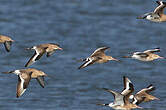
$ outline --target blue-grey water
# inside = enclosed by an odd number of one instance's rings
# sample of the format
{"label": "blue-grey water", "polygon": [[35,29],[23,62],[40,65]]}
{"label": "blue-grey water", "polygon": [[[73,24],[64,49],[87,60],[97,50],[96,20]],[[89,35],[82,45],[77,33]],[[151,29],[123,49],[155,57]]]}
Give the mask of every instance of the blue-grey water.
{"label": "blue-grey water", "polygon": [[[108,103],[113,101],[113,97],[110,93],[104,92],[101,88],[109,88],[120,92],[123,88],[122,79],[123,75],[128,76],[135,86],[135,92],[151,84],[155,85],[156,89],[152,94],[161,99],[159,100],[141,104],[140,106],[147,110],[165,110],[166,108],[166,60],[156,60],[152,62],[142,62],[130,59],[123,59],[120,57],[136,51],[141,51],[158,47],[161,47],[161,53],[158,54],[166,57],[166,32],[165,23],[155,23],[144,20],[139,20],[135,18],[144,13],[152,11],[157,6],[154,1],[148,0],[68,0],[0,0],[0,34],[12,37],[15,41],[12,46],[11,52],[7,54],[2,43],[0,53],[0,72],[24,68],[25,64],[32,55],[34,51],[26,51],[24,48],[43,43],[58,43],[65,50],[61,51],[57,51],[54,55],[48,58],[44,56],[38,61],[30,67],[40,69],[52,77],[46,77],[46,86],[43,90],[40,86],[33,78],[26,92],[20,98],[16,98],[16,90],[17,76],[13,74],[10,75],[0,74],[0,109],[3,110],[109,110],[110,108],[95,105],[98,103]],[[81,65],[81,62],[77,62],[78,59],[87,57],[97,48],[103,46],[109,46],[110,50],[105,53],[121,60],[121,62],[110,61],[110,62],[103,64],[96,64],[80,70],[76,69]]]}

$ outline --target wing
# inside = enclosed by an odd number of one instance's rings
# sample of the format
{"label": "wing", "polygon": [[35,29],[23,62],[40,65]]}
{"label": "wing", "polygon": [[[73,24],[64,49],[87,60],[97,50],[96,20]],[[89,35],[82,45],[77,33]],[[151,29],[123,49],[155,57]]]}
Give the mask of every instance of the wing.
{"label": "wing", "polygon": [[134,88],[132,83],[129,83],[128,85],[129,87],[128,92],[126,92],[124,96],[124,100],[125,104],[129,104],[130,103],[129,98],[134,91]]}
{"label": "wing", "polygon": [[32,56],[26,64],[25,67],[27,67],[31,65],[35,62],[40,59],[45,52],[45,51],[40,52],[40,53],[37,51],[36,50],[33,56]]}
{"label": "wing", "polygon": [[44,88],[45,85],[44,80],[44,76],[40,76],[36,78],[36,79],[42,88]]}
{"label": "wing", "polygon": [[156,88],[151,84],[146,88],[146,90],[147,88],[146,93],[150,93],[150,92],[155,90]]}
{"label": "wing", "polygon": [[25,67],[27,67],[33,64],[36,60],[36,59],[39,55],[39,54],[35,52],[34,54],[29,60],[26,64]]}
{"label": "wing", "polygon": [[95,63],[97,60],[102,59],[98,57],[95,57],[95,59],[91,58],[87,58],[85,62],[85,63],[82,64],[78,69],[84,68]]}
{"label": "wing", "polygon": [[47,52],[47,57],[49,57],[56,51],[50,51],[52,52]]}
{"label": "wing", "polygon": [[10,52],[11,44],[12,46],[12,41],[5,41],[4,44],[5,48],[7,52]]}
{"label": "wing", "polygon": [[19,75],[18,76],[17,92],[17,97],[16,95],[17,98],[21,96],[26,90],[26,89],[28,86],[31,79],[31,74],[33,73],[30,74],[24,73]]}
{"label": "wing", "polygon": [[112,93],[112,94],[114,97],[114,104],[117,105],[123,105],[124,103],[124,96],[121,94],[117,92],[110,90],[106,88],[102,88],[106,91]]}
{"label": "wing", "polygon": [[109,49],[109,47],[102,47],[97,49],[92,53],[91,57],[101,55],[103,55],[105,50]]}
{"label": "wing", "polygon": [[164,13],[164,8],[166,7],[166,3],[161,1],[156,1],[159,5],[154,11],[154,13],[160,15]]}
{"label": "wing", "polygon": [[24,80],[19,77],[21,76],[18,76],[18,80],[17,89],[17,94],[16,92],[17,97],[16,95],[17,98],[21,96],[21,95],[27,90],[23,88]]}
{"label": "wing", "polygon": [[[131,82],[127,77],[123,76],[124,89],[123,90],[121,93],[122,95],[126,95],[133,91],[133,86]],[[131,84],[130,85],[130,83],[131,83]]]}
{"label": "wing", "polygon": [[133,97],[132,104],[134,104],[138,105],[143,102],[146,97],[142,96],[138,99],[135,97]]}
{"label": "wing", "polygon": [[142,58],[145,58],[149,56],[147,53],[139,52],[137,52],[133,54],[138,55]]}
{"label": "wing", "polygon": [[156,3],[159,5],[157,6],[161,5],[160,1],[156,1]]}
{"label": "wing", "polygon": [[[36,57],[35,61],[39,60],[43,55],[45,52],[45,48],[43,51],[43,49],[40,51],[41,52],[37,54],[40,54]],[[37,53],[37,51],[35,52]]]}
{"label": "wing", "polygon": [[155,88],[151,83],[148,87],[141,90],[137,93],[137,95],[142,94],[149,93],[154,90],[155,90]]}
{"label": "wing", "polygon": [[153,49],[144,51],[144,53],[149,53],[160,52],[160,48],[157,48]]}

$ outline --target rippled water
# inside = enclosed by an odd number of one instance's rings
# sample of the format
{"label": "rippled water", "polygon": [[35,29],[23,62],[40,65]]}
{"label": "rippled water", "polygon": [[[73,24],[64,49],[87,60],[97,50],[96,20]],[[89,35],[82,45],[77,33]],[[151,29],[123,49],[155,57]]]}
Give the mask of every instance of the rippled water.
{"label": "rippled water", "polygon": [[[166,51],[165,47],[166,43],[166,38],[165,23],[155,23],[144,20],[137,20],[136,17],[146,12],[153,11],[156,5],[154,1],[136,0],[21,0],[0,0],[0,34],[11,36],[16,41],[13,45],[11,53],[7,53],[2,44],[0,59],[1,71],[5,71],[23,68],[28,59],[30,58],[33,52],[24,50],[24,48],[43,43],[47,43],[51,42],[60,44],[64,51],[57,51],[54,55],[49,58],[43,57],[31,67],[32,67],[42,70],[51,76],[46,79],[47,83],[46,88],[41,88],[34,79],[32,80],[27,90],[21,98],[17,99],[15,96],[17,77],[16,75],[8,75],[0,74],[0,109],[3,110],[79,110],[107,110],[111,108],[97,106],[96,103],[107,103],[113,101],[112,95],[100,89],[104,87],[112,89],[120,92],[123,86],[122,81],[122,76],[125,75],[130,78],[135,86],[136,91],[147,86],[150,83],[154,84],[157,88],[152,94],[159,98],[162,100],[141,104],[146,110],[165,110],[166,96],[165,86],[166,82],[165,78],[166,76],[166,61],[162,60],[158,60],[151,62],[144,62],[128,59],[123,59],[120,57],[126,55],[134,51],[141,51],[158,47],[162,49],[160,55],[166,57]],[[95,49],[102,46],[108,46],[112,49],[106,53],[123,61],[121,62],[114,62],[114,61],[103,64],[93,65],[81,70],[76,69],[82,64],[76,61],[78,58],[84,58],[91,54]]]}

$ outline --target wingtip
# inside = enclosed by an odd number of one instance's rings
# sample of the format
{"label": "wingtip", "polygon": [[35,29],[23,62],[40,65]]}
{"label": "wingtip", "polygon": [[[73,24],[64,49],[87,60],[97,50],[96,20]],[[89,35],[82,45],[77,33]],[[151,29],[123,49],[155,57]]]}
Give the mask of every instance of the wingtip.
{"label": "wingtip", "polygon": [[10,52],[10,50],[6,49],[7,52]]}
{"label": "wingtip", "polygon": [[160,47],[158,47],[153,49],[157,50],[159,53],[161,49],[160,48]]}
{"label": "wingtip", "polygon": [[22,95],[19,95],[17,92],[16,97],[17,98],[18,98]]}
{"label": "wingtip", "polygon": [[161,2],[165,5],[166,5],[166,2]]}
{"label": "wingtip", "polygon": [[108,91],[110,89],[106,88],[102,88],[103,90]]}
{"label": "wingtip", "polygon": [[127,76],[123,76],[123,81],[125,81],[126,77]]}
{"label": "wingtip", "polygon": [[80,69],[87,67],[83,65],[85,64],[82,64],[82,65],[77,68]]}
{"label": "wingtip", "polygon": [[81,69],[81,66],[77,68],[77,69]]}
{"label": "wingtip", "polygon": [[28,64],[26,64],[25,67],[28,67]]}
{"label": "wingtip", "polygon": [[156,86],[155,88],[151,83],[147,88],[152,90],[156,90]]}
{"label": "wingtip", "polygon": [[107,49],[110,49],[110,47],[106,46]]}
{"label": "wingtip", "polygon": [[4,45],[7,52],[10,52],[11,47],[12,43],[11,41],[8,41],[4,42]]}
{"label": "wingtip", "polygon": [[159,5],[163,4],[166,5],[166,2],[160,1],[159,0],[155,2]]}
{"label": "wingtip", "polygon": [[126,76],[122,76],[124,77],[122,78],[130,83],[132,83],[130,79]]}
{"label": "wingtip", "polygon": [[152,84],[150,84],[146,87],[148,88],[154,85]]}
{"label": "wingtip", "polygon": [[38,76],[36,79],[42,88],[46,87],[45,86],[44,76]]}
{"label": "wingtip", "polygon": [[28,67],[33,64],[26,63],[25,66],[26,67]]}
{"label": "wingtip", "polygon": [[34,63],[31,59],[25,64],[25,67],[28,67]]}
{"label": "wingtip", "polygon": [[155,49],[160,49],[160,47],[156,47]]}
{"label": "wingtip", "polygon": [[156,3],[160,5],[160,1],[156,1]]}

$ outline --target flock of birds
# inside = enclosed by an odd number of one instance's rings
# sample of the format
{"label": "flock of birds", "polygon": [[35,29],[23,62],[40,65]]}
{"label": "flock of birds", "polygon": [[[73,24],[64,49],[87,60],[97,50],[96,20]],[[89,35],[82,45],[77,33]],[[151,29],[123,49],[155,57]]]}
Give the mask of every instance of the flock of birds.
{"label": "flock of birds", "polygon": [[[123,78],[124,88],[122,92],[121,93],[115,92],[117,91],[110,90],[106,88],[102,88],[106,91],[112,93],[114,97],[114,101],[113,103],[105,104],[99,104],[97,105],[102,105],[111,107],[115,109],[123,109],[128,110],[136,108],[143,108],[139,106],[138,105],[143,102],[148,102],[154,100],[158,100],[160,99],[156,97],[149,94],[151,91],[155,90],[155,87],[151,84],[147,87],[141,90],[134,95],[131,94],[134,92],[134,87],[132,83],[128,78],[124,76]],[[129,99],[133,100],[132,101],[131,103]]]}
{"label": "flock of birds", "polygon": [[[160,99],[156,97],[149,94],[151,91],[155,90],[155,88],[152,84],[136,93],[137,94],[133,95],[134,89],[134,87],[131,81],[125,75],[123,78],[124,85],[124,89],[121,93],[110,90],[106,88],[102,88],[105,90],[113,94],[114,98],[114,102],[107,104],[97,104],[99,105],[108,106],[113,108],[114,109],[121,109],[128,110],[136,108],[143,108],[138,106],[139,104],[143,102],[147,102],[153,100],[158,100]],[[4,72],[2,73],[8,74],[13,73],[17,75],[18,75],[18,82],[17,86],[16,95],[17,98],[21,96],[26,90],[31,79],[34,78],[39,82],[40,86],[44,88],[45,87],[44,78],[44,77],[48,76],[47,74],[42,71],[38,70],[34,68],[27,68],[25,69],[20,69]],[[32,48],[25,48],[28,50],[34,50],[35,52],[34,54],[25,65],[25,67],[28,67],[33,64],[42,57],[45,52],[47,57],[49,57],[57,50],[63,50],[58,44],[50,43],[45,43],[47,44],[42,44],[35,46],[30,47]],[[105,54],[105,50],[109,49],[109,47],[101,47],[97,49],[90,55],[90,56],[84,59],[80,59],[80,61],[85,62],[77,69],[81,69],[96,63],[105,63],[111,60],[117,61],[121,61],[117,59],[112,57],[113,56],[108,56]],[[166,2],[160,1],[155,1],[158,5],[154,12],[147,13],[143,15],[138,17],[138,19],[146,19],[155,22],[162,22],[166,21],[166,15],[163,13],[166,6]],[[135,52],[131,55],[127,56],[123,56],[123,58],[129,58],[136,59],[142,61],[152,61],[156,59],[166,59],[154,53],[159,52],[160,52],[160,48],[154,48],[156,49],[146,50],[142,52]],[[4,43],[5,48],[7,52],[11,52],[10,51],[11,46],[14,41],[10,37],[2,35],[0,35],[0,43]]]}

